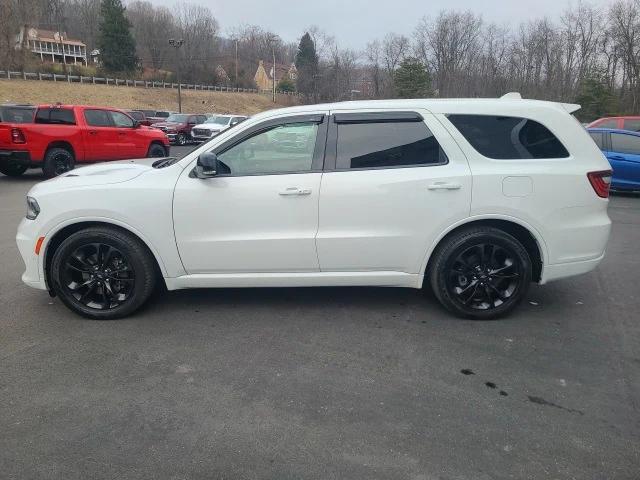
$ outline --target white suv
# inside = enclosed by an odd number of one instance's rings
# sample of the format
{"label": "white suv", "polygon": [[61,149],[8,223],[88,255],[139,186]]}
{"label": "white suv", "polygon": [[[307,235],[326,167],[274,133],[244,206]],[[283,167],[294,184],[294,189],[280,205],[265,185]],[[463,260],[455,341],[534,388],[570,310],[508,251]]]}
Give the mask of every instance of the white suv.
{"label": "white suv", "polygon": [[93,319],[111,319],[131,314],[145,303],[158,283],[164,283],[168,290],[207,287],[385,286],[389,287],[432,288],[443,305],[457,315],[475,319],[494,318],[510,311],[524,298],[530,281],[539,283],[588,272],[602,260],[611,228],[607,213],[610,167],[598,148],[571,114],[578,106],[508,97],[504,99],[367,101],[296,107],[265,112],[222,134],[182,158],[104,164],[82,168],[34,186],[27,196],[28,212],[18,229],[17,242],[27,268],[22,280],[32,287],[49,290],[74,311]]}

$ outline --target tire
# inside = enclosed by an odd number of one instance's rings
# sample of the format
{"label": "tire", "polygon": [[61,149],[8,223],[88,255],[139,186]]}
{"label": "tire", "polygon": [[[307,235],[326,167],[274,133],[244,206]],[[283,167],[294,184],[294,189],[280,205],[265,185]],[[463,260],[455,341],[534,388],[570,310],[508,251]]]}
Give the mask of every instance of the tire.
{"label": "tire", "polygon": [[5,163],[0,164],[0,173],[1,173],[7,176],[14,177],[21,176],[29,168],[28,165],[25,165],[9,161]]}
{"label": "tire", "polygon": [[472,227],[455,233],[439,246],[434,255],[430,266],[429,279],[435,296],[445,308],[460,317],[476,320],[485,320],[494,319],[508,314],[520,303],[527,293],[532,277],[532,265],[528,252],[518,240],[501,230],[491,227]]}
{"label": "tire", "polygon": [[186,145],[187,141],[187,137],[186,134],[182,133],[179,133],[176,138],[176,141],[177,145],[182,146]]}
{"label": "tire", "polygon": [[140,308],[151,296],[157,281],[155,261],[146,246],[134,236],[124,231],[109,227],[92,227],[72,234],[62,242],[53,255],[50,268],[51,285],[56,294],[68,308],[86,318],[98,320],[111,320],[128,316]]}
{"label": "tire", "polygon": [[43,170],[45,177],[52,178],[75,168],[75,159],[73,153],[64,148],[55,147],[50,149],[49,149],[45,155]]}
{"label": "tire", "polygon": [[161,145],[156,143],[152,143],[154,144],[151,144],[148,150],[147,155],[148,158],[159,158],[166,157],[167,153],[164,146]]}

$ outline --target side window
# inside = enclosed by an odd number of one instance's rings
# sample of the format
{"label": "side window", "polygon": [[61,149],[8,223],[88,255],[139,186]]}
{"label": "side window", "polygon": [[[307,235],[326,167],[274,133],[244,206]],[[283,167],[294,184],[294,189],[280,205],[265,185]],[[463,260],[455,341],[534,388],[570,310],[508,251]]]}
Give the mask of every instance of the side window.
{"label": "side window", "polygon": [[303,172],[311,170],[318,129],[317,123],[297,123],[277,126],[252,136],[235,145],[218,155],[218,159],[228,167],[230,175],[246,175]]}
{"label": "side window", "polygon": [[636,132],[640,131],[640,119],[626,119],[628,120],[624,120],[623,127],[626,130],[634,131]]}
{"label": "side window", "polygon": [[110,114],[113,120],[114,125],[117,127],[126,128],[132,128],[134,125],[132,118],[120,112],[114,111],[109,111]]}
{"label": "side window", "polygon": [[604,151],[604,136],[603,132],[589,132],[589,133],[591,137],[599,148]]}
{"label": "side window", "polygon": [[612,133],[611,136],[612,151],[615,152],[631,154],[636,155],[640,155],[640,137],[638,136],[619,133]]}
{"label": "side window", "polygon": [[73,111],[69,109],[57,108],[44,108],[38,110],[35,119],[35,123],[46,124],[52,124],[75,125],[75,116]]}
{"label": "side window", "polygon": [[527,118],[483,115],[452,114],[447,116],[451,122],[472,146],[483,156],[494,159],[536,159],[565,158],[569,156],[568,152],[559,140],[543,125]]}
{"label": "side window", "polygon": [[341,169],[374,168],[433,165],[447,163],[447,157],[432,133],[423,122],[384,122],[380,123],[352,123],[338,124],[337,155],[336,168]]}
{"label": "side window", "polygon": [[84,113],[85,120],[88,125],[96,127],[109,127],[113,126],[111,118],[106,110],[85,110]]}
{"label": "side window", "polygon": [[197,117],[197,124],[201,124],[206,122],[207,118],[205,115],[201,115]]}
{"label": "side window", "polygon": [[618,121],[615,119],[608,119],[610,120],[605,120],[601,122],[596,123],[593,127],[602,128],[614,128],[612,129],[618,128]]}

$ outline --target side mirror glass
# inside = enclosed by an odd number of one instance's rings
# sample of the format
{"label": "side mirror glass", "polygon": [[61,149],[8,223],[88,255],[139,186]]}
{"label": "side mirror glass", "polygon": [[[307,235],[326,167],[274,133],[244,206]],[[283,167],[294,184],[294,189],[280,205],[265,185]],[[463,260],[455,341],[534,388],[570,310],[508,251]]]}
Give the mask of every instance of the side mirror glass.
{"label": "side mirror glass", "polygon": [[205,152],[198,157],[197,164],[195,170],[196,176],[201,179],[211,178],[216,176],[218,172],[218,167],[219,161],[216,154],[212,152]]}
{"label": "side mirror glass", "polygon": [[137,129],[135,128],[139,128],[142,124],[142,122],[138,120],[134,120],[132,128]]}

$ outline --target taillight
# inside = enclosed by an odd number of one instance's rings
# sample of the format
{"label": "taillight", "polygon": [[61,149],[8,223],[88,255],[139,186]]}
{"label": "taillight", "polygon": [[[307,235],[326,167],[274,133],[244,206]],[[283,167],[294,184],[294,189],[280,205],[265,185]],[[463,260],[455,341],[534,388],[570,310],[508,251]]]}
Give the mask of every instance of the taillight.
{"label": "taillight", "polygon": [[11,131],[11,136],[12,142],[18,144],[22,144],[26,143],[26,139],[24,134],[20,129],[16,128],[12,128]]}
{"label": "taillight", "polygon": [[611,183],[612,173],[612,170],[589,172],[587,176],[595,192],[599,197],[604,198],[608,198]]}

